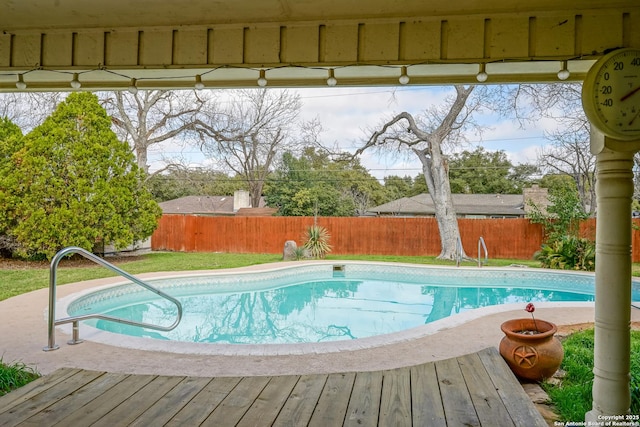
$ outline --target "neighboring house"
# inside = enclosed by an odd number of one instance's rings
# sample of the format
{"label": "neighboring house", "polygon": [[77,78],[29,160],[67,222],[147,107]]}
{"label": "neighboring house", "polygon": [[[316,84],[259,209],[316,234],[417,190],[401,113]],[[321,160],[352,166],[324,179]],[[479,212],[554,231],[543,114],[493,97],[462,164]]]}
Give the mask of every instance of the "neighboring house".
{"label": "neighboring house", "polygon": [[188,196],[163,202],[159,204],[164,214],[185,214],[198,215],[221,216],[271,216],[278,210],[266,207],[263,197],[260,201],[260,206],[256,207],[251,207],[249,197],[249,193],[245,191],[238,191],[232,196]]}
{"label": "neighboring house", "polygon": [[[522,195],[506,194],[452,194],[453,202],[458,217],[465,218],[523,218],[531,211],[530,200],[543,209],[548,205],[547,189],[535,186],[525,189]],[[431,195],[424,193],[413,197],[400,199],[375,207],[368,209],[367,213],[379,216],[431,217],[435,216],[435,210]]]}

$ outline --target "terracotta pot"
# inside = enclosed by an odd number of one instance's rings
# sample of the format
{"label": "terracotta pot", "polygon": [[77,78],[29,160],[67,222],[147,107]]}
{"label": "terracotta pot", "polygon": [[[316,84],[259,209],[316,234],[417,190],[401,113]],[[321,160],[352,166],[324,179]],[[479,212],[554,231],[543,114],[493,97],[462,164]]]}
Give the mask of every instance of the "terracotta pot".
{"label": "terracotta pot", "polygon": [[[506,321],[500,326],[505,335],[501,341],[499,347],[500,353],[515,374],[520,378],[538,381],[551,377],[558,369],[562,361],[564,354],[561,343],[554,335],[557,331],[556,325],[550,322],[536,319],[535,324],[532,318],[520,318]],[[536,331],[536,326],[540,333],[531,335],[519,333],[521,331]]]}

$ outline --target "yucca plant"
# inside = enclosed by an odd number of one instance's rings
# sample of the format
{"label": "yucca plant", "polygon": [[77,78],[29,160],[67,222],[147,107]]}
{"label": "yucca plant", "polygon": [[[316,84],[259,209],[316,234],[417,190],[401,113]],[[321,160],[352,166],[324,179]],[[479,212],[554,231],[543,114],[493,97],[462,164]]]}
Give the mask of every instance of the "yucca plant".
{"label": "yucca plant", "polygon": [[305,242],[303,246],[313,258],[324,258],[332,249],[329,243],[330,235],[327,229],[321,226],[315,225],[308,227],[304,235]]}

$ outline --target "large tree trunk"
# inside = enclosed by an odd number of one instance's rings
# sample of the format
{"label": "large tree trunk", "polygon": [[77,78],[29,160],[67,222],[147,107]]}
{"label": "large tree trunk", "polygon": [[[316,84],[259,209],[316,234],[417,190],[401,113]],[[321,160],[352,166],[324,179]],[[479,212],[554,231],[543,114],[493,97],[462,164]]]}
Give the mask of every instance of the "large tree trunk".
{"label": "large tree trunk", "polygon": [[[414,150],[421,162],[423,167],[423,172],[428,189],[434,203],[435,213],[441,240],[441,252],[438,257],[440,259],[449,259],[454,260],[457,256],[457,243],[460,238],[456,212],[453,204],[448,174],[448,165],[446,159],[442,154],[440,150],[439,144],[432,144],[429,157],[424,151]],[[463,249],[461,256],[466,257]]]}
{"label": "large tree trunk", "polygon": [[147,146],[143,143],[136,141],[135,148],[136,160],[138,167],[146,173],[150,172],[149,171]]}
{"label": "large tree trunk", "polygon": [[[398,148],[402,147],[409,148],[418,156],[423,166],[423,171],[428,189],[434,203],[436,217],[439,229],[441,241],[441,252],[438,258],[455,260],[458,255],[466,259],[464,250],[457,254],[458,241],[460,237],[456,214],[453,204],[449,179],[447,159],[442,152],[442,144],[462,128],[469,119],[471,114],[481,104],[475,103],[471,106],[466,105],[468,97],[475,90],[473,86],[466,87],[456,86],[456,96],[449,107],[435,112],[435,116],[441,116],[441,121],[430,116],[431,126],[417,123],[413,116],[407,112],[402,112],[383,125],[382,130],[374,132],[365,146],[357,150],[356,154],[362,153],[365,149],[388,144],[397,144]],[[396,126],[393,132],[392,127],[401,121],[406,121],[408,126]],[[389,131],[391,135],[386,138],[385,133]]]}

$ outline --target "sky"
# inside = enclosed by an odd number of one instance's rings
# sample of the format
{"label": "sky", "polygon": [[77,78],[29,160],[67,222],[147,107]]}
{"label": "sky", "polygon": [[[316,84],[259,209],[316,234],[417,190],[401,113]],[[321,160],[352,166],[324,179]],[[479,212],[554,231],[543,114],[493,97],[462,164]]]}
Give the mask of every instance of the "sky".
{"label": "sky", "polygon": [[[416,116],[430,106],[442,102],[446,96],[454,94],[453,87],[419,86],[393,87],[340,87],[287,89],[299,93],[303,105],[300,113],[303,120],[318,119],[322,125],[323,131],[320,136],[323,145],[331,147],[337,144],[342,150],[353,152],[365,143],[371,132],[385,120],[404,110]],[[553,129],[554,123],[550,121],[539,121],[523,129],[514,119],[490,114],[483,114],[477,118],[486,128],[482,136],[471,134],[467,135],[468,144],[462,148],[472,151],[480,144],[488,151],[504,150],[512,164],[535,163],[539,150],[549,142],[544,139],[545,132]],[[389,175],[408,176],[414,177],[421,172],[421,164],[414,155],[404,159],[390,155],[384,156],[371,152],[365,152],[361,158],[361,164],[368,169],[372,175],[379,179]],[[169,143],[150,152],[150,162],[153,170],[159,166],[161,155],[170,156],[181,155],[194,166],[207,166],[208,162],[203,155],[192,148],[182,149]]]}

